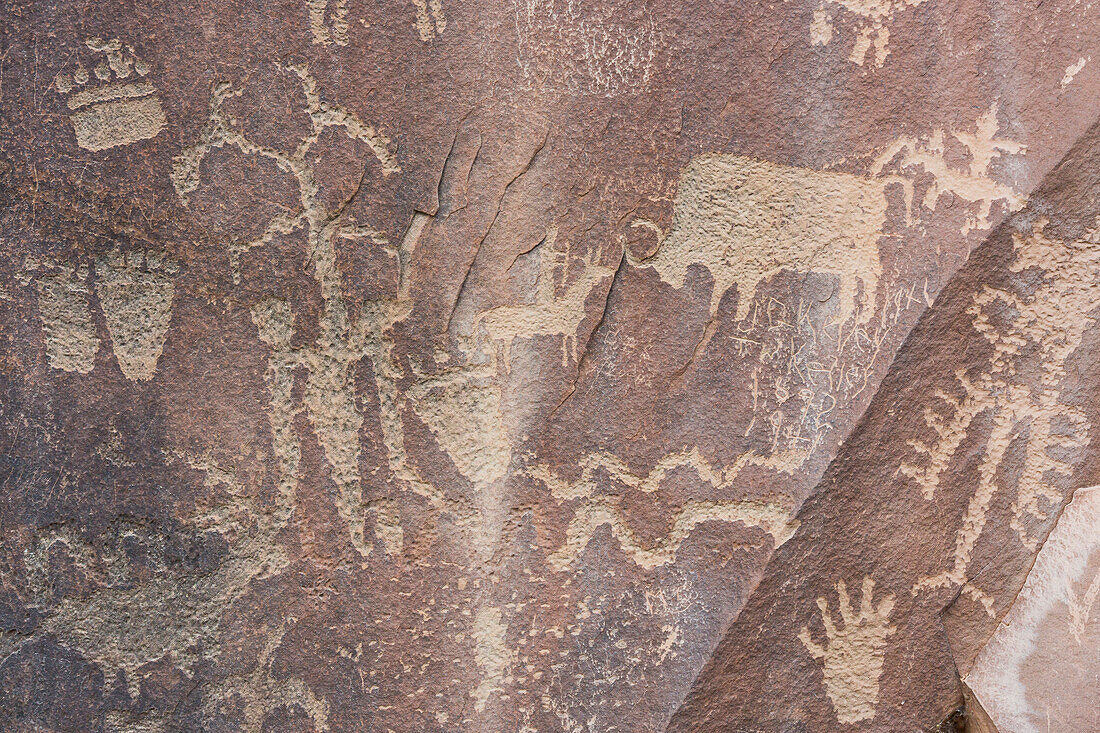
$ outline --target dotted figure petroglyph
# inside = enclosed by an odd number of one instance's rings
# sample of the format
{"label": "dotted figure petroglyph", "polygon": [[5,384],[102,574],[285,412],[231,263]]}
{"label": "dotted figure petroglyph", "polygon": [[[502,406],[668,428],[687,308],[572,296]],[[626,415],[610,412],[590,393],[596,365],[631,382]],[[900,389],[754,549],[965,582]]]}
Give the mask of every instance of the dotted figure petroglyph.
{"label": "dotted figure petroglyph", "polygon": [[889,618],[894,606],[894,596],[889,595],[881,599],[876,607],[873,603],[874,581],[867,576],[862,583],[862,599],[857,613],[853,608],[843,579],[837,582],[838,608],[842,625],[838,628],[834,622],[826,598],[820,597],[816,600],[826,637],[824,645],[815,642],[808,626],[803,626],[797,637],[815,659],[822,660],[825,690],[832,703],[838,722],[847,724],[874,719],[888,637],[895,633],[896,627],[889,625]]}
{"label": "dotted figure petroglyph", "polygon": [[88,299],[90,292],[87,282],[91,270],[85,265],[70,267],[59,267],[29,259],[25,263],[23,276],[28,284],[32,276],[38,295],[38,308],[44,331],[47,361],[52,368],[82,374],[91,372],[100,346]]}
{"label": "dotted figure petroglyph", "polygon": [[[1033,269],[1044,276],[1035,293],[1027,297],[987,286],[974,297],[968,313],[974,317],[974,328],[994,349],[984,372],[972,378],[962,371],[955,374],[959,395],[941,391],[935,396],[946,409],[925,408],[925,421],[935,434],[933,441],[911,440],[916,457],[901,464],[898,473],[914,481],[926,499],[933,500],[941,479],[963,441],[971,435],[977,416],[989,415],[990,430],[983,440],[978,482],[958,532],[952,567],[937,575],[919,580],[912,592],[959,585],[993,615],[992,598],[971,583],[969,571],[975,545],[983,533],[994,496],[1005,488],[1000,469],[1010,445],[1018,439],[1024,442],[1023,466],[1016,484],[1016,497],[1011,506],[1010,524],[1026,547],[1034,551],[1038,544],[1034,523],[1049,520],[1049,511],[1059,506],[1065,492],[1060,483],[1073,474],[1072,456],[1089,443],[1091,426],[1083,410],[1061,401],[1066,364],[1095,320],[1094,311],[1100,304],[1100,237],[1094,234],[1080,241],[1061,241],[1044,235],[1045,221],[1036,222],[1030,234],[1013,233],[1015,259],[1009,269],[1017,273]],[[1017,372],[1027,359],[1038,360],[1039,378],[1024,382]]]}
{"label": "dotted figure petroglyph", "polygon": [[889,26],[896,12],[921,5],[926,0],[824,0],[815,12],[810,30],[811,42],[815,45],[827,46],[835,35],[839,15],[854,26],[856,37],[848,60],[862,67],[868,60],[868,54],[873,50],[873,67],[882,67],[889,55]]}
{"label": "dotted figure petroglyph", "polygon": [[90,74],[87,68],[80,64],[71,72],[62,72],[54,77],[54,88],[66,98],[67,106],[72,112],[69,116],[79,145],[87,150],[96,151],[129,144],[156,136],[167,122],[154,86],[144,79],[150,72],[150,65],[136,55],[132,46],[125,45],[117,38],[106,41],[99,38],[91,38],[86,41],[87,48],[101,56]]}
{"label": "dotted figure petroglyph", "polygon": [[[993,178],[991,168],[995,159],[1010,155],[1020,155],[1026,152],[1026,146],[1016,141],[998,136],[999,124],[997,118],[998,106],[996,102],[975,122],[975,132],[937,129],[929,135],[919,137],[901,136],[876,157],[870,169],[871,175],[880,176],[886,171],[895,170],[904,178],[914,181],[922,173],[932,178],[920,205],[928,211],[934,210],[940,194],[952,194],[972,205],[977,204],[977,211],[968,217],[962,228],[963,236],[974,230],[988,230],[992,225],[991,210],[995,203],[1001,202],[1009,213],[1023,207],[1024,198],[1012,187]],[[969,161],[964,167],[951,164],[947,158],[946,137],[952,138],[967,150]],[[912,182],[905,189],[913,209],[917,203],[912,201]]]}
{"label": "dotted figure petroglyph", "polygon": [[[202,132],[200,142],[176,158],[172,179],[178,193],[183,200],[200,185],[200,163],[211,150],[230,144],[245,154],[269,158],[297,181],[301,208],[297,215],[276,217],[257,240],[229,246],[234,279],[239,282],[239,256],[253,247],[265,245],[277,233],[288,233],[300,228],[307,232],[311,262],[325,303],[316,344],[299,348],[292,346],[293,320],[288,303],[268,300],[255,306],[252,313],[262,340],[272,348],[268,376],[272,400],[271,418],[280,468],[280,491],[293,497],[300,446],[292,422],[297,411],[291,397],[292,370],[306,367],[305,410],[315,429],[339,491],[337,510],[348,526],[352,544],[361,555],[367,556],[373,547],[365,540],[364,527],[367,509],[374,509],[376,523],[392,523],[394,517],[386,507],[366,507],[362,500],[358,461],[363,417],[357,405],[353,382],[353,368],[366,355],[377,356],[379,330],[393,324],[364,317],[352,328],[340,288],[334,241],[339,236],[363,236],[361,229],[338,214],[324,209],[309,154],[325,129],[333,127],[367,144],[381,163],[385,176],[400,170],[385,138],[345,108],[323,100],[306,66],[284,67],[299,78],[313,129],[290,153],[258,145],[233,125],[222,106],[227,98],[241,93],[228,84],[218,84],[212,96],[210,117]],[[400,533],[392,526],[378,532],[389,553],[400,550]],[[376,315],[396,318],[401,308],[381,307]]]}
{"label": "dotted figure petroglyph", "polygon": [[442,34],[446,28],[447,22],[443,9],[442,0],[413,0],[416,11],[416,27],[421,40],[427,42]]}

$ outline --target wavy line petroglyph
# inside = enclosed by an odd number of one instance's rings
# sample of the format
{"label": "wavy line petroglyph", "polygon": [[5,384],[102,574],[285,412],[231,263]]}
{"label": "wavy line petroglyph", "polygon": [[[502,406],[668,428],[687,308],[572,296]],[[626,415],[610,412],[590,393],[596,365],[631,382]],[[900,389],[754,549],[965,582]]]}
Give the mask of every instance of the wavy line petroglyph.
{"label": "wavy line petroglyph", "polygon": [[[737,285],[737,321],[747,318],[758,287],[783,270],[834,274],[839,278],[838,322],[843,323],[858,311],[858,323],[866,323],[872,317],[882,271],[878,247],[886,217],[885,181],[845,174],[784,166],[735,155],[707,154],[693,158],[681,176],[674,204],[672,226],[655,253],[640,260],[628,253],[628,259],[634,266],[654,268],[663,280],[680,289],[684,284],[688,267],[694,264],[707,268],[714,279],[710,308],[713,319],[720,301],[730,287]],[[862,305],[856,298],[862,290]]]}
{"label": "wavy line petroglyph", "polygon": [[[967,203],[979,205],[977,212],[969,216],[962,228],[963,236],[974,230],[988,230],[992,225],[991,211],[994,203],[1002,202],[1008,212],[1015,212],[1023,206],[1025,198],[1012,187],[993,178],[991,168],[995,158],[1026,153],[1025,144],[1006,138],[998,137],[998,104],[994,103],[987,112],[977,119],[974,132],[955,130],[936,129],[929,135],[917,137],[905,136],[898,138],[875,158],[870,169],[871,175],[878,176],[889,170],[897,170],[902,177],[916,178],[921,170],[932,179],[920,204],[929,211],[933,211],[941,194],[953,194]],[[969,160],[965,168],[948,163],[946,137],[952,138],[967,150]]]}
{"label": "wavy line petroglyph", "polygon": [[562,336],[562,364],[577,363],[577,330],[586,314],[584,306],[588,296],[604,279],[614,275],[615,268],[598,265],[598,256],[588,256],[583,261],[582,274],[558,296],[555,286],[555,270],[559,266],[565,271],[565,253],[554,249],[556,231],[552,229],[539,249],[539,272],[536,287],[535,302],[529,305],[501,306],[481,312],[477,318],[477,324],[484,327],[490,340],[502,346],[504,366],[510,368],[512,343],[517,339],[531,339],[538,336]]}
{"label": "wavy line petroglyph", "polygon": [[856,37],[848,60],[860,66],[865,64],[869,52],[873,49],[873,65],[881,68],[889,55],[889,26],[896,12],[921,5],[926,0],[824,0],[815,12],[810,30],[811,42],[815,45],[827,46],[836,32],[839,16],[855,27]]}
{"label": "wavy line petroglyph", "polygon": [[886,639],[896,632],[896,627],[889,625],[889,617],[894,607],[894,595],[888,595],[880,600],[877,607],[873,604],[874,582],[869,576],[862,582],[862,597],[858,613],[854,612],[843,579],[835,583],[842,626],[838,628],[832,619],[826,598],[818,597],[817,603],[827,639],[824,646],[814,641],[807,626],[802,627],[798,638],[814,658],[824,662],[824,684],[839,723],[848,724],[874,719],[886,649]]}
{"label": "wavy line petroglyph", "polygon": [[777,547],[791,537],[799,524],[791,518],[790,502],[757,500],[729,501],[689,501],[674,514],[669,533],[650,548],[643,546],[625,521],[616,496],[597,494],[598,472],[603,471],[612,479],[630,488],[648,493],[656,492],[664,478],[673,471],[685,468],[692,469],[700,480],[718,490],[729,489],[742,469],[749,465],[763,466],[778,471],[791,472],[805,460],[807,454],[762,456],[750,451],[726,469],[711,465],[696,448],[664,456],[646,476],[632,474],[621,459],[609,453],[593,453],[583,458],[581,478],[571,484],[541,466],[528,466],[528,474],[546,484],[554,497],[560,501],[581,500],[567,529],[564,544],[548,557],[549,564],[557,570],[565,570],[576,562],[599,528],[607,525],[625,553],[642,569],[651,569],[673,562],[681,545],[698,525],[710,521],[738,523],[763,529],[771,535]]}
{"label": "wavy line petroglyph", "polygon": [[62,72],[54,77],[54,88],[67,98],[67,105],[72,112],[69,117],[79,145],[87,150],[96,151],[129,144],[156,136],[166,124],[165,116],[154,86],[146,81],[123,82],[135,73],[137,77],[146,77],[152,68],[136,55],[132,46],[124,46],[118,38],[105,41],[99,38],[89,38],[85,44],[92,52],[104,55],[93,69],[95,81],[83,65],[78,64],[72,72]]}
{"label": "wavy line petroglyph", "polygon": [[[936,396],[945,409],[925,408],[925,420],[936,436],[931,442],[910,441],[917,457],[900,465],[899,474],[914,480],[926,499],[932,500],[941,479],[979,415],[988,414],[992,425],[983,440],[978,482],[958,532],[953,566],[937,576],[920,579],[913,592],[958,585],[992,612],[992,599],[970,582],[968,572],[975,545],[984,530],[993,497],[1004,488],[999,471],[1011,443],[1023,439],[1025,447],[1010,523],[1024,545],[1034,551],[1039,538],[1031,535],[1026,519],[1045,520],[1061,502],[1064,490],[1054,483],[1058,477],[1069,478],[1075,465],[1068,458],[1091,441],[1091,425],[1082,409],[1061,401],[1067,360],[1078,349],[1100,306],[1100,235],[1094,234],[1080,241],[1062,241],[1044,235],[1045,219],[1036,223],[1030,234],[1013,233],[1015,259],[1009,269],[1017,273],[1033,269],[1044,277],[1033,295],[1025,297],[987,286],[975,296],[968,313],[974,317],[974,328],[994,349],[985,371],[974,378],[957,372],[958,396],[940,391]],[[1038,382],[1025,382],[1016,374],[1020,360],[1038,357],[1040,370]]]}

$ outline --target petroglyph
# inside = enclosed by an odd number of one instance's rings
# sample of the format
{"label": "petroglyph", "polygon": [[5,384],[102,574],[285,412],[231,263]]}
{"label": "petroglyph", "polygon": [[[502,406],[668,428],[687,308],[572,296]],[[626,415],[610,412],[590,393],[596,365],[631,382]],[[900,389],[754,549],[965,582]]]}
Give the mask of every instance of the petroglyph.
{"label": "petroglyph", "polygon": [[512,343],[516,338],[529,339],[545,335],[562,337],[562,366],[577,362],[577,330],[586,314],[584,306],[588,296],[604,279],[614,275],[614,268],[598,265],[598,255],[585,257],[581,275],[557,296],[555,285],[555,270],[559,266],[565,271],[565,253],[555,250],[556,231],[551,230],[540,248],[539,272],[536,287],[535,302],[529,305],[501,306],[482,312],[477,318],[477,323],[485,328],[490,340],[502,344],[504,365],[510,369]]}
{"label": "petroglyph", "polygon": [[160,253],[150,252],[135,252],[123,253],[116,249],[95,260],[96,291],[106,322],[112,345],[121,370],[128,379],[145,382],[153,377],[161,354],[170,322],[174,292],[173,280],[178,271],[177,264]]}
{"label": "petroglyph", "polygon": [[524,77],[533,88],[611,96],[644,91],[651,77],[663,37],[654,20],[647,11],[640,20],[627,24],[613,4],[589,6],[567,0],[513,0],[518,41],[517,59]]}
{"label": "petroglyph", "polygon": [[839,629],[834,622],[825,597],[818,597],[817,604],[827,640],[823,646],[814,641],[807,626],[802,627],[798,638],[815,659],[823,661],[824,684],[839,723],[848,724],[874,719],[886,649],[886,639],[896,631],[896,627],[889,625],[889,618],[894,606],[894,596],[889,595],[881,599],[876,609],[873,603],[874,580],[867,576],[862,583],[862,600],[857,614],[852,608],[843,580],[836,582],[839,610],[842,625]]}
{"label": "petroglyph", "polygon": [[[873,312],[882,270],[877,249],[886,216],[885,182],[850,175],[784,166],[734,155],[708,154],[693,158],[681,176],[675,200],[672,226],[655,253],[641,260],[626,254],[632,265],[653,267],[662,279],[677,288],[683,287],[688,267],[694,264],[707,268],[714,279],[710,308],[713,320],[720,301],[730,287],[737,285],[737,321],[747,318],[758,287],[783,270],[829,273],[839,279],[837,322],[844,323],[858,311],[857,323],[868,323]],[[862,291],[862,307],[856,296]]]}
{"label": "petroglyph", "polygon": [[1068,66],[1066,69],[1060,84],[1063,89],[1071,83],[1075,77],[1085,66],[1091,57],[1080,57],[1078,61]]}
{"label": "petroglyph", "polygon": [[[286,66],[300,80],[312,129],[291,154],[251,142],[243,132],[235,128],[222,107],[224,100],[240,93],[227,84],[218,84],[213,91],[209,119],[201,134],[199,143],[176,157],[172,180],[182,200],[200,185],[200,163],[211,150],[228,144],[237,147],[243,154],[268,158],[293,175],[299,189],[301,212],[293,217],[276,217],[259,240],[229,249],[234,278],[239,281],[239,255],[250,247],[269,243],[273,231],[288,232],[300,227],[307,229],[311,260],[324,303],[319,335],[314,346],[292,347],[292,319],[288,304],[271,301],[260,304],[252,313],[262,339],[272,347],[268,373],[273,407],[270,417],[280,464],[280,491],[290,495],[298,479],[294,473],[300,451],[292,421],[296,410],[290,401],[291,373],[296,366],[304,366],[308,374],[304,396],[305,411],[313,425],[338,488],[337,511],[347,524],[351,543],[362,557],[370,554],[372,547],[366,540],[364,524],[368,507],[363,504],[359,471],[360,439],[363,418],[355,401],[353,371],[364,355],[381,356],[369,343],[377,345],[378,327],[389,327],[364,317],[356,329],[351,328],[336,269],[335,238],[346,235],[359,236],[361,230],[336,212],[325,211],[309,154],[324,130],[332,126],[367,144],[377,157],[386,176],[399,170],[386,139],[345,108],[322,100],[315,81],[305,66]],[[379,532],[388,553],[400,551],[400,529],[390,526]],[[382,508],[374,514],[378,523],[395,521],[391,511]],[[396,313],[391,309],[382,309],[378,313]]]}
{"label": "petroglyph", "polygon": [[348,34],[349,28],[348,17],[348,0],[308,0],[308,12],[313,44],[344,46],[348,45],[349,39]]}
{"label": "petroglyph", "polygon": [[416,10],[416,26],[421,40],[426,42],[443,33],[446,28],[446,19],[443,11],[442,0],[413,0]]}
{"label": "petroglyph", "polygon": [[[85,265],[71,268],[63,268],[53,274],[41,276],[34,281],[38,294],[38,310],[44,327],[47,360],[52,368],[86,375],[93,369],[95,358],[100,346],[88,301],[89,291],[87,284],[89,268]],[[38,269],[38,262],[27,262],[31,272]]]}
{"label": "petroglyph", "polygon": [[736,523],[762,528],[771,535],[777,547],[790,538],[799,524],[791,518],[791,506],[784,502],[756,500],[734,501],[688,501],[673,516],[669,533],[650,548],[643,546],[625,521],[616,496],[598,494],[598,472],[603,471],[612,479],[636,490],[653,494],[670,472],[683,468],[691,468],[700,480],[721,491],[729,489],[742,468],[751,465],[765,466],[777,471],[792,472],[805,456],[795,458],[787,455],[761,456],[753,452],[744,453],[730,468],[723,469],[708,463],[696,447],[688,451],[670,454],[662,458],[646,476],[637,476],[615,455],[594,452],[583,459],[581,476],[575,483],[565,481],[539,465],[527,468],[529,474],[547,485],[554,497],[560,501],[581,500],[568,527],[564,544],[547,558],[555,570],[566,570],[574,564],[600,527],[608,526],[623,550],[642,569],[652,569],[673,562],[681,545],[698,525],[710,521]]}
{"label": "petroglyph", "polygon": [[87,150],[96,151],[129,144],[156,136],[167,122],[155,88],[150,82],[137,80],[122,82],[133,74],[140,78],[147,76],[152,68],[136,55],[132,46],[125,45],[117,38],[106,41],[99,38],[89,38],[85,44],[91,51],[103,56],[94,67],[95,82],[84,65],[78,64],[72,72],[62,72],[54,77],[54,88],[67,98],[67,105],[73,113],[69,116],[79,145]]}
{"label": "petroglyph", "polygon": [[867,60],[868,53],[873,49],[873,65],[881,68],[889,55],[889,26],[896,12],[921,5],[926,0],[824,0],[815,12],[810,30],[811,42],[815,45],[828,45],[836,32],[837,16],[843,16],[846,23],[853,26],[857,35],[848,60],[862,67]]}
{"label": "petroglyph", "polygon": [[[922,207],[932,212],[941,194],[952,194],[970,204],[977,204],[977,212],[968,217],[962,228],[963,236],[976,229],[987,230],[992,226],[991,210],[995,203],[1001,202],[1010,213],[1024,206],[1024,198],[1008,185],[991,178],[991,167],[995,158],[1026,153],[1026,146],[1011,139],[998,137],[998,106],[995,102],[986,113],[977,119],[975,132],[936,129],[930,135],[919,137],[902,136],[876,157],[871,166],[871,174],[877,176],[888,170],[896,170],[903,176],[914,177],[921,170],[932,179],[921,202]],[[952,165],[947,158],[946,137],[951,137],[966,149],[969,159],[965,168]]]}
{"label": "petroglyph", "polygon": [[[990,428],[983,440],[978,482],[957,536],[953,566],[937,576],[920,579],[913,592],[957,585],[993,613],[992,599],[969,581],[968,572],[975,544],[983,532],[994,495],[1003,489],[1000,468],[1012,441],[1023,440],[1025,447],[1010,523],[1025,546],[1034,551],[1040,538],[1032,535],[1032,520],[1048,520],[1048,508],[1058,508],[1065,490],[1056,482],[1073,474],[1072,456],[1090,442],[1090,422],[1082,409],[1062,402],[1062,387],[1067,362],[1095,321],[1094,311],[1100,303],[1100,238],[1094,233],[1081,241],[1060,241],[1044,235],[1045,220],[1038,221],[1030,234],[1013,233],[1015,258],[1009,269],[1017,273],[1033,269],[1044,274],[1040,285],[1029,298],[988,286],[975,296],[968,313],[974,317],[974,329],[994,348],[985,371],[973,379],[960,372],[955,375],[960,395],[938,392],[936,397],[944,407],[945,415],[932,408],[925,409],[925,420],[936,436],[932,442],[916,440],[909,442],[919,458],[902,464],[898,473],[914,480],[927,500],[933,499],[939,482],[979,415],[989,414]],[[1024,382],[1017,374],[1024,359],[1038,360],[1039,379]]]}
{"label": "petroglyph", "polygon": [[1083,643],[1084,636],[1093,611],[1100,596],[1100,571],[1098,571],[1082,592],[1079,595],[1071,585],[1067,590],[1067,603],[1071,626],[1074,637],[1079,644]]}
{"label": "petroglyph", "polygon": [[475,660],[483,678],[470,695],[475,699],[475,709],[479,712],[484,710],[489,698],[493,693],[502,691],[507,670],[514,661],[514,654],[506,643],[506,628],[502,621],[502,609],[491,607],[482,607],[475,617],[472,633],[476,643],[475,652]]}

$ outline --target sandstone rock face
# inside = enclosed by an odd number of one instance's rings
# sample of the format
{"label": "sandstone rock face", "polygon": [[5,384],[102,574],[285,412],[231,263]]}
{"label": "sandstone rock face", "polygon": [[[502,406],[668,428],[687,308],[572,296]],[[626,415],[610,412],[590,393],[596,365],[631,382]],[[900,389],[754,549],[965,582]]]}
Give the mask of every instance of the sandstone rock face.
{"label": "sandstone rock face", "polygon": [[1097,723],[1076,701],[1096,698],[1092,532],[1085,529],[1096,484],[1100,290],[1100,130],[1094,128],[1100,10],[1084,4],[909,0],[710,3],[663,0],[281,0],[272,3],[98,4],[14,0],[0,10],[0,557],[0,729],[20,731],[923,731],[961,716],[1006,730],[1041,730],[1045,714],[1083,731]]}

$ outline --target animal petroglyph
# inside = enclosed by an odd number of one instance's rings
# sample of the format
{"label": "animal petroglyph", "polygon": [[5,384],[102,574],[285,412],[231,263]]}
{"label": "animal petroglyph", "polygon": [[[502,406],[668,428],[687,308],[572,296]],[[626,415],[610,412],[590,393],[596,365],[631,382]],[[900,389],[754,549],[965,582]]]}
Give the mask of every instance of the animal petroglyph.
{"label": "animal petroglyph", "polygon": [[[55,90],[67,97],[67,105],[72,112],[69,118],[74,128],[78,144],[87,150],[96,151],[129,144],[156,136],[167,122],[154,86],[150,82],[138,80],[149,74],[150,66],[136,55],[132,46],[124,46],[118,38],[105,41],[99,38],[91,38],[86,41],[87,48],[104,57],[93,67],[95,81],[84,66],[78,64],[73,72],[61,72],[54,79]],[[123,82],[134,74],[139,79]]]}
{"label": "animal petroglyph", "polygon": [[839,723],[847,724],[874,719],[886,648],[886,639],[896,631],[896,627],[889,625],[889,618],[894,606],[894,596],[889,595],[879,601],[877,608],[873,604],[874,581],[867,576],[862,583],[862,597],[858,613],[853,610],[844,582],[840,580],[835,584],[842,627],[838,628],[834,622],[825,597],[819,597],[816,601],[827,640],[824,646],[814,641],[807,626],[802,627],[798,638],[814,658],[824,662],[824,684]]}
{"label": "animal petroglyph", "polygon": [[[991,212],[993,204],[1001,201],[1010,213],[1023,206],[1024,198],[1011,187],[991,177],[991,166],[995,158],[1026,153],[1026,146],[1010,139],[998,137],[999,124],[997,120],[998,105],[994,103],[986,113],[977,119],[975,132],[936,129],[930,135],[918,137],[902,136],[876,157],[871,166],[871,175],[879,176],[884,170],[896,168],[902,176],[914,177],[920,169],[933,180],[923,196],[922,206],[929,211],[934,210],[940,194],[950,193],[971,204],[977,204],[977,212],[969,216],[962,229],[963,236],[976,229],[987,230],[992,226]],[[969,158],[965,168],[948,163],[945,137],[951,137],[967,150]]]}
{"label": "animal petroglyph", "polygon": [[893,19],[896,12],[921,5],[926,0],[824,0],[815,12],[810,32],[813,45],[828,45],[836,32],[835,24],[838,15],[843,15],[852,22],[856,31],[856,39],[849,57],[850,61],[861,66],[865,64],[869,52],[874,49],[873,62],[875,67],[882,67],[889,54],[889,24]]}
{"label": "animal petroglyph", "polygon": [[446,19],[443,11],[442,0],[413,0],[416,10],[416,27],[421,40],[426,42],[443,33],[446,28]]}
{"label": "animal petroglyph", "polygon": [[616,456],[605,453],[590,454],[582,462],[582,475],[575,483],[566,482],[541,466],[528,467],[528,474],[544,483],[558,501],[581,500],[567,529],[565,543],[547,559],[555,570],[565,570],[574,564],[600,527],[608,526],[625,553],[642,569],[651,569],[673,562],[681,545],[698,525],[709,521],[738,523],[763,529],[772,536],[776,547],[790,538],[799,524],[790,517],[791,507],[783,502],[757,500],[731,501],[687,501],[673,517],[669,533],[650,549],[642,545],[624,520],[617,497],[597,494],[597,473],[602,470],[612,479],[633,489],[648,493],[656,492],[667,474],[682,468],[691,468],[700,480],[719,490],[728,489],[743,468],[752,464],[785,472],[793,463],[787,455],[763,457],[753,452],[746,453],[727,469],[710,465],[697,449],[664,456],[646,476],[637,476]]}
{"label": "animal petroglyph", "polygon": [[[100,346],[88,301],[89,290],[87,284],[89,269],[86,265],[70,269],[66,268],[51,275],[41,277],[36,281],[39,313],[44,327],[47,359],[51,367],[65,371],[87,374],[93,369],[96,355]],[[33,266],[37,263],[27,263]]]}
{"label": "animal petroglyph", "polygon": [[173,281],[177,271],[176,263],[168,259],[161,253],[121,252],[117,249],[96,260],[96,292],[102,308],[113,348],[121,370],[128,379],[142,381],[152,379],[162,352],[171,317],[174,288]]}
{"label": "animal petroglyph", "polygon": [[[269,242],[273,232],[290,232],[301,227],[307,231],[311,260],[325,305],[320,321],[320,333],[314,346],[292,347],[292,317],[288,304],[266,300],[252,310],[261,337],[272,349],[268,375],[272,398],[271,422],[280,464],[280,488],[290,496],[294,493],[299,445],[293,422],[296,411],[291,400],[291,373],[295,367],[305,367],[308,374],[304,396],[305,410],[314,427],[338,489],[337,511],[347,524],[352,544],[363,557],[372,551],[364,535],[365,507],[362,498],[358,463],[360,452],[359,432],[363,423],[354,392],[353,369],[368,352],[368,332],[378,324],[365,317],[353,332],[340,288],[334,241],[338,236],[357,236],[360,229],[324,208],[309,154],[325,129],[332,127],[368,144],[388,175],[399,170],[385,139],[348,110],[323,100],[312,77],[305,66],[287,66],[300,80],[312,129],[291,153],[257,145],[233,125],[222,107],[225,98],[241,93],[228,84],[220,84],[213,91],[210,117],[201,134],[200,142],[176,158],[172,179],[178,193],[186,204],[188,194],[199,187],[201,161],[212,149],[228,145],[236,146],[242,153],[267,158],[292,174],[298,185],[301,210],[295,217],[277,217],[258,240],[230,248],[235,279],[239,279],[238,258],[243,251]],[[389,552],[399,549],[392,544],[397,534],[392,527],[379,533]],[[391,513],[381,508],[375,514],[376,522],[392,521]]]}
{"label": "animal petroglyph", "polygon": [[[985,371],[973,378],[960,371],[955,377],[961,396],[941,391],[936,396],[947,414],[930,407],[925,409],[925,420],[936,436],[932,442],[910,441],[918,460],[902,463],[898,472],[916,482],[926,499],[933,499],[940,480],[979,415],[988,414],[992,425],[984,439],[978,482],[957,536],[953,566],[937,576],[922,579],[914,588],[914,592],[957,584],[992,612],[992,599],[969,582],[968,571],[977,539],[982,535],[994,495],[1003,488],[1000,468],[1011,443],[1021,438],[1026,445],[1010,522],[1024,545],[1034,551],[1040,538],[1032,535],[1028,520],[1047,520],[1049,508],[1059,507],[1065,490],[1057,484],[1058,477],[1069,478],[1074,468],[1070,457],[1090,442],[1090,422],[1082,409],[1062,402],[1062,383],[1066,373],[1066,363],[1095,321],[1094,311],[1100,304],[1100,238],[1095,233],[1081,241],[1060,241],[1044,235],[1045,221],[1038,221],[1030,234],[1013,233],[1015,259],[1009,268],[1016,273],[1032,269],[1043,272],[1043,280],[1033,295],[1026,297],[988,286],[975,296],[968,312],[974,317],[974,329],[994,348]],[[1038,359],[1040,374],[1037,383],[1024,383],[1017,374],[1023,359]]]}
{"label": "animal petroglyph", "polygon": [[[866,323],[873,313],[881,271],[878,246],[886,215],[885,182],[845,174],[784,166],[735,155],[708,154],[694,157],[681,176],[675,200],[672,226],[655,253],[641,260],[628,253],[630,264],[655,268],[661,279],[678,288],[683,286],[689,265],[700,265],[709,270],[714,280],[710,309],[713,318],[723,295],[732,286],[737,285],[737,321],[747,318],[758,287],[783,270],[834,274],[839,280],[837,321],[843,323],[859,310],[858,323]],[[856,298],[862,289],[862,308]]]}
{"label": "animal petroglyph", "polygon": [[308,0],[308,12],[313,44],[344,46],[348,45],[349,40],[348,33],[349,28],[348,17],[348,0]]}
{"label": "animal petroglyph", "polygon": [[479,314],[477,322],[485,328],[491,341],[502,344],[504,365],[509,366],[512,343],[517,338],[528,339],[544,335],[562,337],[562,365],[577,361],[577,330],[586,314],[584,306],[587,297],[604,279],[614,274],[614,268],[600,266],[592,256],[584,260],[582,274],[560,294],[556,294],[554,275],[555,265],[560,263],[564,271],[564,254],[553,249],[556,232],[551,231],[540,248],[539,272],[534,303],[529,305],[503,306],[490,309]]}

